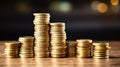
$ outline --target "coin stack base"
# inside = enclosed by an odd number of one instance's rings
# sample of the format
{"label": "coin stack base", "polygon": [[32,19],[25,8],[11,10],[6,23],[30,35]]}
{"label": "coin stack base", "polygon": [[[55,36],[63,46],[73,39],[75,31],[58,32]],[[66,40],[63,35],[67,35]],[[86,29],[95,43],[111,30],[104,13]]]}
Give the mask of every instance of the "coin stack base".
{"label": "coin stack base", "polygon": [[65,27],[65,23],[59,22],[55,22],[57,23],[50,23],[50,31],[51,39],[50,37],[51,49],[51,57],[56,58],[61,58],[66,57],[66,47],[67,49],[66,42],[66,36]]}
{"label": "coin stack base", "polygon": [[91,50],[92,40],[90,39],[78,39],[77,42],[76,53],[76,57],[81,58],[87,58],[91,57]]}
{"label": "coin stack base", "polygon": [[94,51],[93,56],[94,54],[93,58],[100,59],[105,59],[109,58],[109,51],[110,47],[109,43],[104,43],[100,42],[102,43],[93,43],[94,49]]}
{"label": "coin stack base", "polygon": [[5,44],[5,48],[4,53],[6,58],[18,58],[19,56],[19,52],[20,42],[18,41],[9,41],[11,42],[6,42]]}
{"label": "coin stack base", "polygon": [[49,57],[49,52],[50,54],[49,49],[49,21],[50,17],[49,13],[34,13],[33,16],[34,14],[35,18],[33,22],[34,24],[34,30],[35,44],[34,50],[35,52],[35,57],[38,58],[43,58],[47,57],[45,58]]}
{"label": "coin stack base", "polygon": [[34,48],[33,50],[34,44],[34,37],[30,36],[22,36],[24,37],[19,37],[19,41],[21,42],[20,54],[19,54],[21,58],[33,58],[34,56]]}

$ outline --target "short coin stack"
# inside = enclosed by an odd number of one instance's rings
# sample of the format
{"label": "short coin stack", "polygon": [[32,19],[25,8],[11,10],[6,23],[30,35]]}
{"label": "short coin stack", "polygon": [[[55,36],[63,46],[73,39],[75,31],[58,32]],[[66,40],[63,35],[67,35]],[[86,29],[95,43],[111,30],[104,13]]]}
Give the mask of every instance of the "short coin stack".
{"label": "short coin stack", "polygon": [[68,45],[67,49],[67,53],[68,57],[75,57],[76,55],[76,46],[77,42],[75,41],[67,41],[67,47]]}
{"label": "short coin stack", "polygon": [[19,37],[19,41],[21,42],[20,54],[19,54],[21,58],[30,58],[34,57],[34,48],[33,50],[34,44],[34,37],[30,36],[22,36],[24,37]]}
{"label": "short coin stack", "polygon": [[11,42],[6,42],[5,45],[5,51],[4,49],[5,57],[8,58],[15,58],[19,57],[19,52],[20,42],[18,41],[9,41]]}
{"label": "short coin stack", "polygon": [[42,58],[49,57],[49,26],[50,14],[48,13],[34,13],[33,16],[34,14],[35,18],[33,22],[34,24],[34,28],[35,32],[34,30],[35,44],[34,50],[35,52],[35,57],[38,58]]}
{"label": "short coin stack", "polygon": [[77,45],[76,49],[77,47],[76,52],[77,52],[76,57],[82,58],[86,58],[91,57],[91,52],[92,40],[90,39],[81,39],[77,40]]}
{"label": "short coin stack", "polygon": [[110,47],[109,43],[93,43],[94,49],[94,51],[93,56],[94,54],[93,58],[102,58],[100,59],[104,58],[102,59],[109,58],[109,51]]}
{"label": "short coin stack", "polygon": [[55,22],[57,23],[50,23],[50,28],[51,40],[50,38],[51,46],[51,57],[55,57],[59,58],[62,57],[66,57],[66,46],[67,48],[66,43],[66,36],[65,27],[65,23],[59,22]]}

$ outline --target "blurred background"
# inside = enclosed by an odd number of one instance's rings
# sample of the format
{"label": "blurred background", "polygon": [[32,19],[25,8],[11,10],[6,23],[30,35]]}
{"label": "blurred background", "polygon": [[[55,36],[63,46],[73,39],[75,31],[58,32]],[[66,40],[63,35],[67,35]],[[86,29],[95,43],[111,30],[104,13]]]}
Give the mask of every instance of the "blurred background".
{"label": "blurred background", "polygon": [[60,21],[65,22],[66,24],[66,29],[68,40],[85,39],[85,38],[90,39],[88,38],[95,40],[120,40],[120,36],[119,38],[120,32],[120,7],[119,0],[1,0],[0,5],[0,40],[17,40],[19,36],[26,36],[32,35],[33,37],[34,29],[33,20],[34,18],[33,13],[36,12],[49,12],[51,15],[51,22]]}

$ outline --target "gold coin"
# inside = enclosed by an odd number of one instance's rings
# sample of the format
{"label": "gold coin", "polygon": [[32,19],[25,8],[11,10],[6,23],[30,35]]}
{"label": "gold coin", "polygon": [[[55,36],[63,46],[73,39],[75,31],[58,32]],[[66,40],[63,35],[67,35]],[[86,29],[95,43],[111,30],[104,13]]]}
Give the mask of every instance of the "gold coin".
{"label": "gold coin", "polygon": [[55,31],[60,30],[61,31],[65,31],[65,27],[57,27],[59,26],[53,27],[51,25],[50,30],[51,31]]}
{"label": "gold coin", "polygon": [[63,26],[61,27],[65,26],[65,23],[61,22],[53,22],[55,23],[50,23],[50,26],[53,27],[60,27]]}
{"label": "gold coin", "polygon": [[77,46],[80,47],[91,47],[92,45],[92,43],[77,43]]}
{"label": "gold coin", "polygon": [[63,32],[64,33],[66,31],[62,30],[50,30],[51,35],[52,34],[56,34],[53,32],[58,32],[59,33]]}
{"label": "gold coin", "polygon": [[50,56],[49,53],[47,54],[35,54],[35,58],[48,58]]}
{"label": "gold coin", "polygon": [[90,49],[89,51],[75,51],[78,53],[91,53]]}
{"label": "gold coin", "polygon": [[33,15],[38,16],[50,16],[50,14],[48,13],[33,13]]}
{"label": "gold coin", "polygon": [[66,39],[51,39],[51,41],[50,39],[51,43],[61,43],[66,42]]}
{"label": "gold coin", "polygon": [[96,52],[101,53],[106,53],[110,51],[108,50],[94,50],[94,52],[95,52],[98,53]]}
{"label": "gold coin", "polygon": [[49,44],[41,44],[37,43],[39,44],[35,43],[35,47],[41,48],[44,47],[42,48],[49,47]]}
{"label": "gold coin", "polygon": [[66,34],[51,34],[51,37],[66,37]]}
{"label": "gold coin", "polygon": [[48,50],[34,50],[36,54],[37,53],[42,53],[50,51]]}
{"label": "gold coin", "polygon": [[20,49],[18,48],[5,48],[4,51],[18,51]]}
{"label": "gold coin", "polygon": [[111,45],[107,42],[97,42],[92,44],[95,46],[109,46]]}
{"label": "gold coin", "polygon": [[66,43],[68,47],[76,47],[77,43],[76,41],[67,41]]}
{"label": "gold coin", "polygon": [[57,51],[56,52],[54,51],[55,52],[51,51],[51,54],[66,54],[66,52],[64,50],[63,52]]}
{"label": "gold coin", "polygon": [[18,53],[3,53],[6,55],[12,55],[10,56],[18,55]]}
{"label": "gold coin", "polygon": [[21,54],[34,54],[34,52],[32,51],[27,52],[29,51],[23,51],[25,52],[22,51],[18,53]]}
{"label": "gold coin", "polygon": [[53,34],[66,34],[66,32],[64,31],[51,31],[53,32],[50,31],[51,36]]}
{"label": "gold coin", "polygon": [[51,54],[51,57],[56,58],[63,58],[67,56],[64,54]]}
{"label": "gold coin", "polygon": [[7,58],[19,58],[19,56],[4,56]]}
{"label": "gold coin", "polygon": [[52,53],[62,53],[66,52],[66,50],[51,50]]}
{"label": "gold coin", "polygon": [[35,25],[40,24],[49,24],[48,20],[44,21],[40,21],[42,22],[34,21],[33,21]]}
{"label": "gold coin", "polygon": [[111,54],[107,53],[93,53],[93,56],[109,56]]}
{"label": "gold coin", "polygon": [[92,56],[90,55],[76,55],[77,58],[90,58]]}
{"label": "gold coin", "polygon": [[92,58],[99,59],[105,59],[109,58],[109,56],[99,57],[100,56],[95,56]]}
{"label": "gold coin", "polygon": [[43,47],[39,48],[41,47],[34,47],[34,50],[48,50],[49,47],[45,46],[43,49]]}
{"label": "gold coin", "polygon": [[90,39],[77,39],[76,41],[79,43],[92,43],[92,40]]}
{"label": "gold coin", "polygon": [[9,42],[5,42],[6,47],[7,46],[11,45],[15,45],[15,47],[17,43],[17,45],[21,43],[18,41],[7,41]]}
{"label": "gold coin", "polygon": [[54,44],[56,43],[51,43],[51,46],[66,46],[66,44],[64,43],[60,44],[58,43]]}
{"label": "gold coin", "polygon": [[94,47],[94,50],[108,50],[112,47],[101,47],[98,46]]}
{"label": "gold coin", "polygon": [[46,15],[47,16],[43,15],[35,15],[37,16],[33,16],[35,17],[34,20],[46,20],[50,19],[50,16]]}
{"label": "gold coin", "polygon": [[110,56],[108,55],[110,54],[106,55],[94,55],[92,56],[99,57]]}
{"label": "gold coin", "polygon": [[55,43],[53,44],[62,43],[66,42],[66,40],[65,39],[63,40],[56,39],[58,40],[51,40],[51,44]]}
{"label": "gold coin", "polygon": [[66,46],[55,46],[50,48],[53,50],[59,50],[66,49],[68,47]]}
{"label": "gold coin", "polygon": [[78,47],[77,45],[76,49],[79,50],[91,50],[91,47]]}
{"label": "gold coin", "polygon": [[33,58],[35,56],[32,55],[28,55],[30,56],[26,55],[20,55],[20,58]]}
{"label": "gold coin", "polygon": [[43,16],[35,16],[35,20],[34,18],[33,22],[37,21],[35,22],[47,21],[51,20],[50,19],[50,17],[46,16],[41,17]]}
{"label": "gold coin", "polygon": [[5,42],[5,51],[13,51],[18,50],[20,46],[20,42],[18,41],[7,41],[9,42]]}
{"label": "gold coin", "polygon": [[49,37],[49,33],[47,32],[41,32],[35,31],[34,34],[34,36],[40,36],[43,37],[41,36],[48,37]]}
{"label": "gold coin", "polygon": [[60,40],[66,41],[67,37],[65,36],[66,37],[62,36],[51,36],[51,40],[53,41]]}
{"label": "gold coin", "polygon": [[4,51],[4,53],[18,53],[20,51]]}
{"label": "gold coin", "polygon": [[31,42],[32,41],[33,42],[34,41],[34,37],[32,36],[22,36],[24,37],[19,37],[19,41],[22,42]]}

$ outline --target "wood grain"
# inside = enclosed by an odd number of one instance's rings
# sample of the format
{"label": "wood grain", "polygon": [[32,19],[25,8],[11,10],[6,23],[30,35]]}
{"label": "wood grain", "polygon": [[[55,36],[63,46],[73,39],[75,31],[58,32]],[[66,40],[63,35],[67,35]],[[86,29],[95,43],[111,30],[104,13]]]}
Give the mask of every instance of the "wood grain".
{"label": "wood grain", "polygon": [[120,42],[118,41],[111,41],[110,44],[112,48],[111,47],[110,55],[110,59],[101,59],[85,58],[77,58],[73,57],[65,58],[24,58],[26,59],[22,58],[10,58],[12,59],[8,58],[10,59],[6,58],[2,58],[4,57],[4,51],[5,45],[4,47],[4,42],[0,42],[0,67],[120,67]]}

